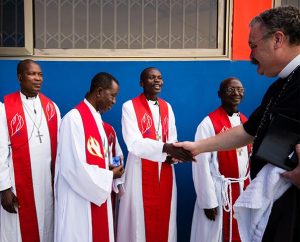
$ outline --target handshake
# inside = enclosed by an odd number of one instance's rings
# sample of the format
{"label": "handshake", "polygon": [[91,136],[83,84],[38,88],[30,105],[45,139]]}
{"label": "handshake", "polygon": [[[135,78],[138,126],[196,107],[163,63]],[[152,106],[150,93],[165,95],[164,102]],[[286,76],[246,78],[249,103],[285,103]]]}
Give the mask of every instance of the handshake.
{"label": "handshake", "polygon": [[176,147],[171,143],[165,143],[163,147],[163,152],[168,154],[167,159],[166,157],[166,162],[170,163],[168,164],[172,164],[175,162],[186,162],[195,161],[195,160],[191,152],[181,147]]}

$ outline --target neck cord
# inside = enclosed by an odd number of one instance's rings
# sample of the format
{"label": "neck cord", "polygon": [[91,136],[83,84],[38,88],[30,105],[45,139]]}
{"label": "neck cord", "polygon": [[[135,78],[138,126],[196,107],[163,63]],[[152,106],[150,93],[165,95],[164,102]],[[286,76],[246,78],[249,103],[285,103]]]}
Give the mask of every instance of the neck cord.
{"label": "neck cord", "polygon": [[39,125],[36,124],[37,113],[36,110],[35,106],[35,102],[36,98],[33,102],[34,114],[34,120],[31,116],[29,110],[30,109],[25,102],[22,101],[25,112],[27,113],[30,119],[33,123],[33,128],[30,134],[30,138],[29,136],[28,141],[31,139],[34,131],[34,128],[36,128],[38,133],[38,136],[40,136],[40,132],[39,130],[41,126],[42,120],[42,110],[41,112]]}
{"label": "neck cord", "polygon": [[272,115],[270,111],[271,107],[275,106],[277,104],[281,97],[284,93],[289,83],[294,75],[295,71],[299,68],[300,65],[298,65],[292,72],[289,76],[284,84],[281,89],[277,96],[274,99],[274,96],[270,98],[270,99],[266,107],[259,125],[256,133],[254,137],[254,141],[253,142],[254,144],[257,139],[258,135],[261,131],[265,124],[267,120],[268,117],[270,121],[271,117],[272,119]]}

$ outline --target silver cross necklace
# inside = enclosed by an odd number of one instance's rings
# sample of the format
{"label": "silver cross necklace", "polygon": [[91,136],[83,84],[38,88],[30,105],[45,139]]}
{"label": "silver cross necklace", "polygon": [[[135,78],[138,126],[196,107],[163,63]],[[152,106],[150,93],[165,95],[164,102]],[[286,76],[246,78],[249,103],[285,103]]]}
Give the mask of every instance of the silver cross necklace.
{"label": "silver cross necklace", "polygon": [[42,138],[43,134],[41,134],[40,129],[42,121],[42,111],[39,113],[41,113],[40,117],[40,121],[38,125],[37,124],[37,120],[36,122],[37,116],[37,112],[35,106],[36,97],[33,101],[33,109],[34,117],[33,119],[29,111],[30,109],[25,102],[22,102],[25,111],[28,115],[30,119],[33,123],[33,128],[30,135],[29,140],[30,140],[33,134],[34,130],[35,127],[37,129],[37,134],[36,136],[39,140],[40,143],[42,143]]}

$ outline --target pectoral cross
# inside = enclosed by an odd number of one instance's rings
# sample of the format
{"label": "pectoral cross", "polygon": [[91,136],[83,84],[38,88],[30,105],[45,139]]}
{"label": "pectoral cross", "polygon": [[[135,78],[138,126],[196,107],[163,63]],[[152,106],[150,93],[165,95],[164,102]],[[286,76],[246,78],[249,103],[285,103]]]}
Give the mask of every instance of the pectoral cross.
{"label": "pectoral cross", "polygon": [[40,134],[39,129],[38,131],[38,135],[36,135],[37,139],[38,137],[41,144],[42,142],[42,141],[41,137],[44,135]]}

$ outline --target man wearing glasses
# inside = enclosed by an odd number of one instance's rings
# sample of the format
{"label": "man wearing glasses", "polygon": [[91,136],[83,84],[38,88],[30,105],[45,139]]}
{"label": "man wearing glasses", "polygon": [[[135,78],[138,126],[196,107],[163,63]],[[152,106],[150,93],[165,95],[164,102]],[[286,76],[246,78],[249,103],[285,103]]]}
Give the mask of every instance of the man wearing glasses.
{"label": "man wearing glasses", "polygon": [[[196,157],[197,162],[192,163],[193,176],[194,184],[197,196],[194,212],[191,236],[191,242],[222,241],[240,241],[237,224],[236,220],[232,216],[232,206],[239,195],[249,183],[248,156],[249,158],[250,147],[245,146],[243,147],[226,151],[202,153]],[[242,83],[237,78],[231,77],[222,81],[219,88],[218,95],[221,100],[221,106],[208,115],[199,125],[195,136],[195,140],[211,137],[219,133],[225,132],[229,129],[245,122],[248,119],[238,111],[238,106],[243,98],[244,94],[244,89]],[[226,193],[221,192],[226,190]]]}

